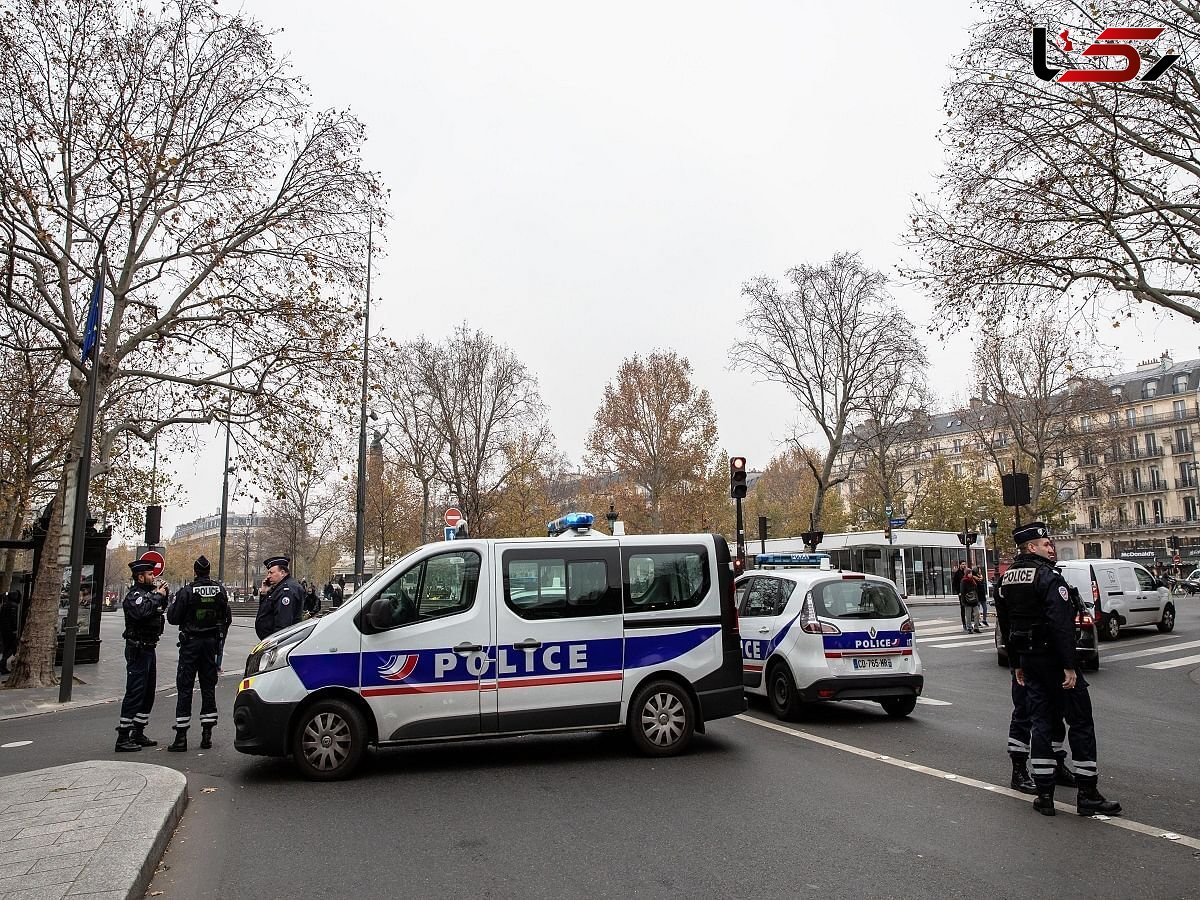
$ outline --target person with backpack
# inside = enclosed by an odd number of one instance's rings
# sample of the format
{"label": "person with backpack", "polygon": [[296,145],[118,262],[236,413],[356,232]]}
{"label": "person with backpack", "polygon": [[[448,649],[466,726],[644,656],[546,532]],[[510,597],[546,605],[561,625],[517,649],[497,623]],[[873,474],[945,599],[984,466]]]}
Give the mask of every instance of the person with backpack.
{"label": "person with backpack", "polygon": [[960,603],[966,622],[964,626],[964,632],[976,634],[983,633],[978,621],[979,611],[979,600],[977,592],[977,585],[978,581],[974,573],[969,570],[964,570],[960,584]]}

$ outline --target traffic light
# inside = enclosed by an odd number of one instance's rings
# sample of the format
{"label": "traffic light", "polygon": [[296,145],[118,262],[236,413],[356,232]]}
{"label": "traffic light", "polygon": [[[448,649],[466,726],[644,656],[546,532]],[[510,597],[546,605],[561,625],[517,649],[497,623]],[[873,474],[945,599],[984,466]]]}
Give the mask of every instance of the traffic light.
{"label": "traffic light", "polygon": [[730,458],[730,467],[731,497],[735,499],[743,499],[747,493],[747,482],[746,459],[740,456]]}
{"label": "traffic light", "polygon": [[162,509],[161,505],[151,505],[146,507],[145,522],[145,531],[144,535],[146,544],[151,548],[159,544],[161,535],[161,517]]}
{"label": "traffic light", "polygon": [[760,515],[758,518],[758,532],[760,541],[764,541],[768,539],[769,535],[769,520],[767,516]]}
{"label": "traffic light", "polygon": [[732,561],[734,578],[737,577],[744,573],[745,569],[745,559],[739,556],[735,556]]}

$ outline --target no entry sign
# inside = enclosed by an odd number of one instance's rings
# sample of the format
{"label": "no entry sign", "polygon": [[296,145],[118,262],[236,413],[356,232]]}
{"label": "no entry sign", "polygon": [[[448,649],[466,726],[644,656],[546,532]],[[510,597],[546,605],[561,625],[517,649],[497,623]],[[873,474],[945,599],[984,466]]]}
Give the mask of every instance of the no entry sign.
{"label": "no entry sign", "polygon": [[455,507],[450,507],[445,511],[444,520],[447,527],[455,528],[462,520],[463,518],[461,511]]}
{"label": "no entry sign", "polygon": [[161,575],[165,566],[165,560],[162,554],[155,550],[148,550],[141,555],[140,559],[151,562],[155,565],[151,573],[156,577]]}

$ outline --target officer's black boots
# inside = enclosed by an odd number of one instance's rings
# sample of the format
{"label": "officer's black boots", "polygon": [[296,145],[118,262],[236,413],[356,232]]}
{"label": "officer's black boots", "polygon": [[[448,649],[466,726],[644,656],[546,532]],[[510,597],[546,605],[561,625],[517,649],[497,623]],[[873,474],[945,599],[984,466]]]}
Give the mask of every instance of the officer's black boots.
{"label": "officer's black boots", "polygon": [[131,734],[131,729],[127,728],[117,728],[117,737],[114,752],[136,752],[142,749],[141,745],[132,739]]}
{"label": "officer's black boots", "polygon": [[1099,814],[1108,815],[1119,815],[1122,811],[1120,803],[1116,801],[1109,801],[1101,795],[1095,785],[1080,786],[1077,799],[1077,813],[1081,816],[1091,816]]}
{"label": "officer's black boots", "polygon": [[1012,758],[1012,776],[1010,782],[1011,788],[1029,795],[1037,795],[1037,788],[1027,769],[1027,764],[1024,759]]}
{"label": "officer's black boots", "polygon": [[186,752],[187,748],[187,729],[177,729],[173,743],[167,748],[169,752]]}
{"label": "officer's black boots", "polygon": [[140,725],[134,725],[130,739],[135,743],[142,747],[157,746],[158,742],[145,736],[144,733],[144,726]]}
{"label": "officer's black boots", "polygon": [[1033,808],[1044,816],[1052,816],[1056,815],[1056,810],[1054,804],[1053,788],[1047,791],[1039,788],[1038,793],[1033,802]]}
{"label": "officer's black boots", "polygon": [[1055,781],[1056,785],[1067,787],[1077,787],[1077,781],[1074,775],[1067,767],[1063,758],[1058,758],[1055,771]]}
{"label": "officer's black boots", "polygon": [[212,725],[206,724],[202,726],[202,739],[200,745],[201,749],[211,749],[212,745],[211,737],[212,735]]}

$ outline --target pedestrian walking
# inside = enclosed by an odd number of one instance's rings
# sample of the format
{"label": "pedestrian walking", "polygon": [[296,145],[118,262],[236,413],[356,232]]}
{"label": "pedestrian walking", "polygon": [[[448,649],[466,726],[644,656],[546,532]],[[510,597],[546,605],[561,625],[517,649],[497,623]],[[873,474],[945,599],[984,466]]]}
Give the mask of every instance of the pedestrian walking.
{"label": "pedestrian walking", "polygon": [[315,582],[310,585],[306,580],[303,584],[305,589],[304,612],[309,618],[318,615],[321,609],[321,598],[316,594]]}
{"label": "pedestrian walking", "polygon": [[1000,582],[1009,621],[1009,653],[1017,653],[1016,681],[1026,688],[1026,699],[1031,720],[1030,763],[1037,792],[1033,809],[1046,816],[1055,816],[1054,797],[1056,762],[1053,746],[1056,716],[1065,716],[1078,789],[1076,810],[1080,816],[1119,814],[1122,808],[1117,801],[1109,801],[1099,792],[1095,731],[1087,682],[1080,672],[1075,653],[1075,610],[1071,602],[1069,586],[1054,566],[1057,558],[1054,543],[1044,522],[1032,522],[1013,530],[1013,539],[1020,551]]}
{"label": "pedestrian walking", "polygon": [[210,578],[210,563],[203,554],[193,562],[194,580],[178,590],[167,610],[167,621],[179,627],[179,652],[176,682],[177,696],[174,742],[166,749],[171,752],[184,752],[187,748],[187,733],[190,726],[193,691],[198,674],[201,694],[201,710],[199,718],[202,730],[200,749],[210,749],[212,731],[218,720],[216,689],[218,675],[218,655],[223,631],[227,630],[233,618],[224,586]]}
{"label": "pedestrian walking", "polygon": [[346,594],[346,578],[344,574],[340,574],[334,587],[334,601],[333,606],[340,607],[345,600]]}
{"label": "pedestrian walking", "polygon": [[261,639],[285,628],[300,620],[304,599],[304,592],[300,585],[290,574],[290,557],[272,556],[263,561],[267,571],[259,591],[259,603],[255,623],[256,634]]}
{"label": "pedestrian walking", "polygon": [[961,587],[964,574],[966,570],[966,561],[960,561],[957,566],[953,569],[951,577],[951,585],[953,594],[959,599],[960,605],[960,614],[963,630],[968,632],[967,613],[966,606],[962,600],[962,591]]}
{"label": "pedestrian walking", "polygon": [[134,582],[123,601],[125,652],[127,678],[125,694],[122,702],[114,752],[133,752],[147,746],[156,746],[157,742],[146,737],[144,733],[154,702],[156,682],[156,645],[165,628],[164,611],[168,602],[168,589],[165,583],[155,583],[153,573],[154,563],[139,559],[129,563]]}
{"label": "pedestrian walking", "polygon": [[18,646],[18,632],[21,595],[19,591],[9,591],[0,600],[0,675],[10,674],[8,663],[9,659],[16,654]]}
{"label": "pedestrian walking", "polygon": [[988,582],[982,570],[977,566],[974,571],[976,593],[977,597],[980,614],[981,624],[983,628],[990,627],[988,616]]}

